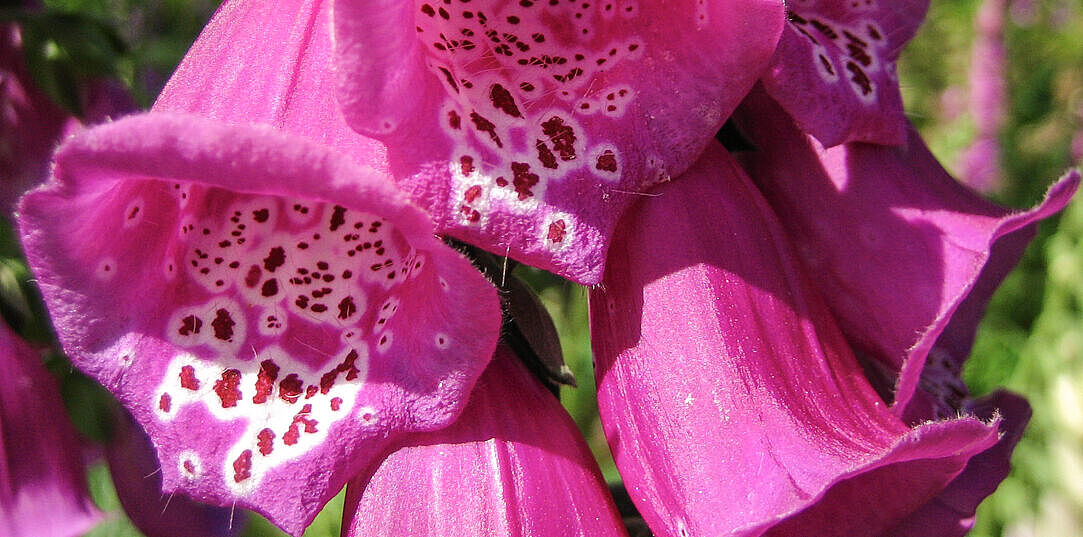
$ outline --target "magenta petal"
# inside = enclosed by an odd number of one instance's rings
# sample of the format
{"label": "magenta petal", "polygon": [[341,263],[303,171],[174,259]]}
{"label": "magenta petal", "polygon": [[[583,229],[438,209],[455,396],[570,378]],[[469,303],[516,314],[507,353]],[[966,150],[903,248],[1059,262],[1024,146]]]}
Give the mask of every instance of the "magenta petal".
{"label": "magenta petal", "polygon": [[767,90],[797,122],[804,131],[814,136],[826,147],[854,141],[899,145],[906,143],[908,126],[898,85],[896,61],[903,46],[912,38],[923,19],[928,6],[928,0],[853,1],[849,0],[810,0],[789,3],[788,21],[769,69],[762,79]]}
{"label": "magenta petal", "polygon": [[194,501],[182,494],[163,494],[162,489],[162,473],[151,441],[133,420],[121,411],[116,418],[112,423],[112,439],[105,447],[105,454],[120,503],[132,523],[146,537],[222,537],[238,535],[245,523],[245,512],[231,507],[214,507]]}
{"label": "magenta petal", "polygon": [[494,350],[501,317],[494,289],[463,257],[437,240],[424,213],[403,200],[383,174],[358,166],[325,147],[263,127],[238,127],[196,117],[152,114],[126,119],[82,132],[59,149],[52,183],[24,198],[21,221],[24,243],[62,342],[74,363],[119,396],[154,441],[162,465],[164,490],[180,490],[198,500],[255,509],[292,534],[298,534],[340,487],[402,432],[438,429],[455,418]]}
{"label": "magenta petal", "polygon": [[362,165],[381,168],[386,167],[382,144],[357,134],[346,123],[334,96],[333,49],[331,39],[331,0],[283,0],[272,2],[257,0],[233,0],[223,5],[204,29],[168,82],[153,107],[154,111],[189,113],[238,124],[261,123],[337,148]]}
{"label": "magenta petal", "polygon": [[22,42],[19,27],[12,23],[0,23],[0,212],[9,215],[17,200],[25,191],[46,179],[49,158],[70,117],[52,102],[32,81],[26,69],[22,51]]}
{"label": "magenta petal", "polygon": [[1031,413],[1030,407],[1023,398],[1008,392],[998,392],[967,405],[964,411],[983,419],[990,419],[999,414],[1002,419],[1000,427],[1001,436],[994,446],[970,459],[964,471],[955,478],[941,493],[910,515],[894,528],[884,533],[881,537],[963,537],[973,527],[976,508],[983,499],[994,492],[1001,481],[1006,478],[1010,470],[1009,459],[1029,420]]}
{"label": "magenta petal", "polygon": [[644,189],[678,175],[691,164],[767,64],[783,25],[783,5],[777,0],[660,1],[656,0],[573,2],[490,0],[463,2],[335,0],[335,38],[341,102],[348,121],[361,132],[387,142],[389,160],[402,187],[434,216],[439,231],[587,284],[599,281],[609,237],[619,215]]}
{"label": "magenta petal", "polygon": [[7,537],[75,537],[89,530],[98,522],[100,515],[87,494],[82,457],[82,447],[68,419],[55,383],[41,364],[37,355],[0,320],[0,378],[4,379],[4,387],[0,392],[0,535]]}
{"label": "magenta petal", "polygon": [[360,475],[348,488],[343,536],[480,537],[602,537],[627,535],[591,453],[573,422],[557,401],[529,373],[509,350],[501,346],[489,367],[479,381],[461,418],[445,430],[415,437],[387,457],[373,472]]}
{"label": "magenta petal", "polygon": [[591,295],[592,326],[602,418],[617,464],[633,499],[657,536],[717,535],[756,536],[773,527],[774,535],[878,535],[935,495],[962,470],[968,459],[996,442],[996,426],[970,417],[907,428],[872,391],[846,342],[800,267],[774,214],[735,162],[718,146],[682,178],[643,201],[623,219],[609,256],[606,279]]}
{"label": "magenta petal", "polygon": [[992,205],[954,180],[940,166],[911,127],[904,147],[889,147],[855,143],[828,149],[801,133],[786,114],[762,92],[753,92],[735,115],[740,127],[760,150],[744,154],[743,164],[770,202],[797,246],[798,254],[845,333],[858,348],[901,376],[896,387],[895,403],[902,406],[911,398],[929,351],[959,308],[961,317],[951,334],[957,363],[966,358],[976,325],[989,297],[1021,255],[1038,222],[1063,208],[1079,185],[1079,173],[1072,172],[1052,187],[1041,205],[1023,213]]}

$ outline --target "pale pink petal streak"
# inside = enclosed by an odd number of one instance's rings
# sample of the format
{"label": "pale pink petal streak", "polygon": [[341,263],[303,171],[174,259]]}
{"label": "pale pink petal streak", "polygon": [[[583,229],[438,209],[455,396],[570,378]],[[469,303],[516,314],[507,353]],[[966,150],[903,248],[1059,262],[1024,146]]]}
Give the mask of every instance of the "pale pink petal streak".
{"label": "pale pink petal streak", "polygon": [[376,469],[360,475],[348,486],[344,537],[406,536],[419,537],[619,537],[627,535],[592,455],[574,423],[553,396],[547,392],[508,349],[501,346],[485,374],[478,381],[464,414],[449,428],[433,433],[414,436],[387,456]]}

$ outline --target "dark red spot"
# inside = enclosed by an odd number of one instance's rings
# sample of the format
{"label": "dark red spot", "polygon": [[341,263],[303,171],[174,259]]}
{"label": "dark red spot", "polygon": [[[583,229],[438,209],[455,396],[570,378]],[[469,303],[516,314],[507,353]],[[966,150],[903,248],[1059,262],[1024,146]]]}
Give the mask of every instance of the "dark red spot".
{"label": "dark red spot", "polygon": [[164,412],[169,412],[171,408],[171,396],[167,393],[163,393],[160,398],[159,404],[159,408]]}
{"label": "dark red spot", "polygon": [[495,179],[495,183],[500,187],[505,187],[509,184],[507,180],[502,176],[500,176]]}
{"label": "dark red spot", "polygon": [[830,26],[823,22],[815,19],[810,19],[810,24],[824,35],[833,40],[838,38],[840,36]]}
{"label": "dark red spot", "polygon": [[566,233],[566,223],[563,219],[552,222],[549,226],[547,237],[552,243],[559,243],[563,241]]}
{"label": "dark red spot", "polygon": [[561,117],[554,116],[542,123],[543,134],[548,137],[549,141],[553,143],[553,148],[563,161],[575,160],[576,156],[574,145],[576,138],[574,130],[571,126],[567,125]]}
{"label": "dark red spot", "polygon": [[273,452],[273,442],[275,435],[273,431],[268,428],[264,428],[258,433],[257,438],[258,440],[257,445],[261,454],[265,456]]}
{"label": "dark red spot", "polygon": [[522,116],[517,106],[511,93],[505,87],[500,84],[494,84],[490,90],[490,99],[494,107],[502,111],[506,114],[512,117],[521,118]]}
{"label": "dark red spot", "polygon": [[332,215],[330,221],[329,230],[333,232],[346,223],[345,220],[346,208],[337,205],[334,206]]}
{"label": "dark red spot", "polygon": [[267,297],[271,297],[277,294],[279,289],[278,288],[277,280],[273,278],[264,282],[262,286],[261,291],[262,296]]}
{"label": "dark red spot", "polygon": [[321,377],[320,386],[321,393],[327,394],[333,386],[337,379],[339,373],[347,373],[347,380],[352,380],[357,377],[359,371],[355,365],[355,363],[359,356],[356,350],[351,350],[344,359],[342,363],[326,373]]}
{"label": "dark red spot", "polygon": [[306,387],[305,394],[305,399],[309,399],[316,395],[319,389],[316,385],[310,385]]}
{"label": "dark red spot", "polygon": [[340,301],[337,307],[339,311],[338,318],[345,320],[354,315],[357,311],[357,307],[352,297],[353,296],[347,296]]}
{"label": "dark red spot", "polygon": [[453,111],[448,111],[448,121],[450,127],[457,130],[461,128],[461,118],[457,112]]}
{"label": "dark red spot", "polygon": [[296,420],[289,427],[287,431],[282,438],[284,445],[295,445],[299,439],[300,433]]}
{"label": "dark red spot", "polygon": [[866,68],[872,64],[872,59],[866,51],[867,43],[851,33],[844,30],[844,34],[848,41],[846,45],[847,50],[850,56]]}
{"label": "dark red spot", "polygon": [[229,369],[222,372],[220,380],[216,381],[214,386],[214,390],[219,397],[223,408],[235,407],[238,401],[242,396],[239,386],[241,378],[241,372],[235,369]]}
{"label": "dark red spot", "polygon": [[181,326],[178,331],[179,335],[186,336],[193,334],[198,334],[202,328],[203,322],[200,318],[194,315],[188,315],[181,320]]}
{"label": "dark red spot", "polygon": [[279,397],[284,400],[292,404],[297,402],[303,390],[302,389],[303,384],[296,373],[291,373],[279,383]]}
{"label": "dark red spot", "polygon": [[186,460],[182,463],[185,470],[189,474],[195,474],[195,467],[194,463],[190,460]]}
{"label": "dark red spot", "polygon": [[135,218],[138,214],[140,210],[140,207],[136,206],[132,208],[127,217],[130,220]]}
{"label": "dark red spot", "polygon": [[467,155],[463,155],[460,159],[460,165],[463,176],[471,174],[474,170],[473,158]]}
{"label": "dark red spot", "polygon": [[827,57],[820,53],[818,56],[823,66],[828,73],[828,74],[833,76],[835,75],[835,71],[830,61]]}
{"label": "dark red spot", "polygon": [[536,148],[539,160],[545,168],[557,169],[558,165],[556,157],[543,140],[536,140]]}
{"label": "dark red spot", "polygon": [[531,173],[529,164],[518,162],[512,162],[511,166],[513,173],[513,184],[515,189],[518,194],[518,199],[521,201],[533,196],[534,194],[530,189],[537,185],[539,178],[538,174]]}
{"label": "dark red spot", "polygon": [[610,150],[605,150],[602,154],[598,156],[596,164],[596,169],[613,173],[617,172],[617,164],[616,155]]}
{"label": "dark red spot", "polygon": [[467,221],[474,223],[478,222],[480,219],[480,213],[476,210],[466,205],[460,206],[460,212],[466,217]]}
{"label": "dark red spot", "polygon": [[447,69],[443,67],[439,67],[439,69],[445,76],[446,80],[453,90],[457,93],[459,92],[459,88],[451,72]]}
{"label": "dark red spot", "polygon": [[846,30],[843,30],[843,35],[847,38],[848,42],[859,47],[864,48],[869,45],[863,40],[850,32]]}
{"label": "dark red spot", "polygon": [[851,80],[860,87],[863,95],[869,95],[872,91],[871,81],[863,70],[858,65],[852,61],[850,61],[845,65],[852,75]]}
{"label": "dark red spot", "polygon": [[269,252],[267,257],[263,259],[263,268],[272,273],[276,269],[284,264],[285,260],[285,250],[281,247],[274,247]]}
{"label": "dark red spot", "polygon": [[181,367],[180,376],[180,383],[182,388],[188,389],[194,391],[199,390],[200,382],[196,377],[194,367],[189,365]]}
{"label": "dark red spot", "polygon": [[481,195],[482,191],[480,185],[473,185],[464,192],[464,199],[467,203],[471,203],[477,199]]}
{"label": "dark red spot", "polygon": [[238,483],[251,477],[251,466],[252,454],[251,450],[244,450],[233,463],[234,475],[234,481]]}
{"label": "dark red spot", "polygon": [[324,304],[320,303],[314,303],[310,308],[310,310],[317,313],[321,313],[327,311],[328,307]]}
{"label": "dark red spot", "polygon": [[260,365],[260,369],[257,375],[256,388],[256,393],[253,397],[253,403],[260,404],[266,402],[273,388],[274,383],[278,376],[280,369],[272,360],[264,360]]}
{"label": "dark red spot", "polygon": [[471,112],[470,117],[476,128],[479,131],[488,133],[493,142],[501,149],[503,146],[502,142],[495,131],[495,126],[492,122],[475,112]]}
{"label": "dark red spot", "polygon": [[232,341],[233,333],[233,328],[236,324],[227,310],[223,309],[217,309],[215,319],[211,322],[216,338],[223,341]]}
{"label": "dark red spot", "polygon": [[269,210],[265,208],[253,211],[253,218],[257,223],[262,223],[266,222],[269,218]]}
{"label": "dark red spot", "polygon": [[808,39],[814,44],[819,45],[819,40],[815,37],[808,31],[804,28],[799,26],[791,26]]}
{"label": "dark red spot", "polygon": [[336,411],[340,410],[342,401],[342,399],[338,397],[335,397],[331,399],[330,404],[332,411]]}

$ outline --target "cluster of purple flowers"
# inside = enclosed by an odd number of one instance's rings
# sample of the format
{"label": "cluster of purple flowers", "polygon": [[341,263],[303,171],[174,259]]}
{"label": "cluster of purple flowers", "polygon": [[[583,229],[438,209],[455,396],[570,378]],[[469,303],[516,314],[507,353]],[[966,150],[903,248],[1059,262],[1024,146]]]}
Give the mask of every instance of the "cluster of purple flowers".
{"label": "cluster of purple flowers", "polygon": [[976,506],[1006,476],[1008,459],[1030,413],[1024,400],[1006,392],[971,400],[959,377],[984,306],[1044,218],[1064,207],[1080,182],[1074,171],[1055,184],[1039,207],[1021,213],[993,205],[955,181],[937,163],[904,116],[894,62],[925,16],[928,0],[282,0],[227,0],[208,24],[149,112],[83,130],[60,145],[47,183],[24,197],[18,209],[19,233],[66,354],[124,404],[157,451],[163,490],[207,503],[255,510],[292,535],[300,535],[328,500],[347,485],[343,535],[621,536],[628,531],[584,440],[558,402],[520,361],[534,351],[508,342],[509,311],[502,274],[483,274],[463,253],[484,250],[591,286],[591,326],[601,420],[629,496],[655,536],[962,536],[971,527]]}

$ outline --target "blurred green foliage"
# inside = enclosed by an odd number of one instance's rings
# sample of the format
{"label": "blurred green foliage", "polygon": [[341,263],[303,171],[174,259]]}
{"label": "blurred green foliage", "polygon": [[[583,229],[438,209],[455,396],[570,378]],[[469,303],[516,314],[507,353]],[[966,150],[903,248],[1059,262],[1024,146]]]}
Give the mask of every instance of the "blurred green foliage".
{"label": "blurred green foliage", "polygon": [[[1004,386],[1030,397],[1036,414],[1014,458],[1015,471],[992,498],[982,505],[973,537],[1083,536],[1083,202],[1077,200],[1061,219],[1047,221],[1031,249],[991,302],[964,376],[976,396]],[[78,113],[77,84],[89,77],[114,77],[122,81],[143,108],[149,105],[215,8],[214,0],[45,0],[45,11],[22,12],[10,0],[0,4],[0,19],[18,19],[23,25],[28,64],[40,85],[61,104]],[[1079,0],[1014,0],[1006,28],[1008,105],[1001,137],[1005,185],[992,196],[1004,204],[1021,207],[1033,204],[1071,162],[1071,141],[1083,128],[1083,2]],[[975,137],[974,119],[966,110],[967,77],[974,38],[974,18],[981,0],[933,0],[928,21],[903,55],[899,70],[909,116],[950,171]],[[620,481],[597,419],[585,289],[536,270],[521,266],[517,273],[537,289],[556,322],[566,359],[579,381],[579,388],[562,388],[561,399],[587,438],[608,480]],[[3,316],[29,340],[48,343],[53,336],[8,223],[0,221],[0,300]],[[114,402],[90,380],[73,370],[63,357],[53,353],[45,364],[58,376],[73,419],[87,437],[100,441],[109,436],[98,420]],[[139,537],[120,509],[106,468],[100,464],[90,468],[89,479],[94,499],[110,516],[87,537]],[[339,535],[343,498],[340,493],[304,535],[311,537],[331,537]],[[249,537],[284,535],[255,514],[242,535]]]}
{"label": "blurred green foliage", "polygon": [[[1077,198],[1063,215],[1047,220],[1017,269],[1009,276],[989,305],[964,376],[975,396],[1003,386],[1029,397],[1035,414],[1013,458],[1013,473],[980,508],[972,537],[1005,537],[1083,536],[1083,282],[1083,202]],[[1083,129],[1083,3],[1076,0],[1012,1],[1006,28],[1008,108],[1000,136],[1005,185],[992,197],[1010,206],[1023,207],[1038,201],[1051,181],[1072,164],[1071,142]],[[905,52],[899,69],[908,112],[936,155],[951,171],[976,133],[971,114],[958,111],[958,99],[965,96],[978,0],[934,1],[926,24]]]}

